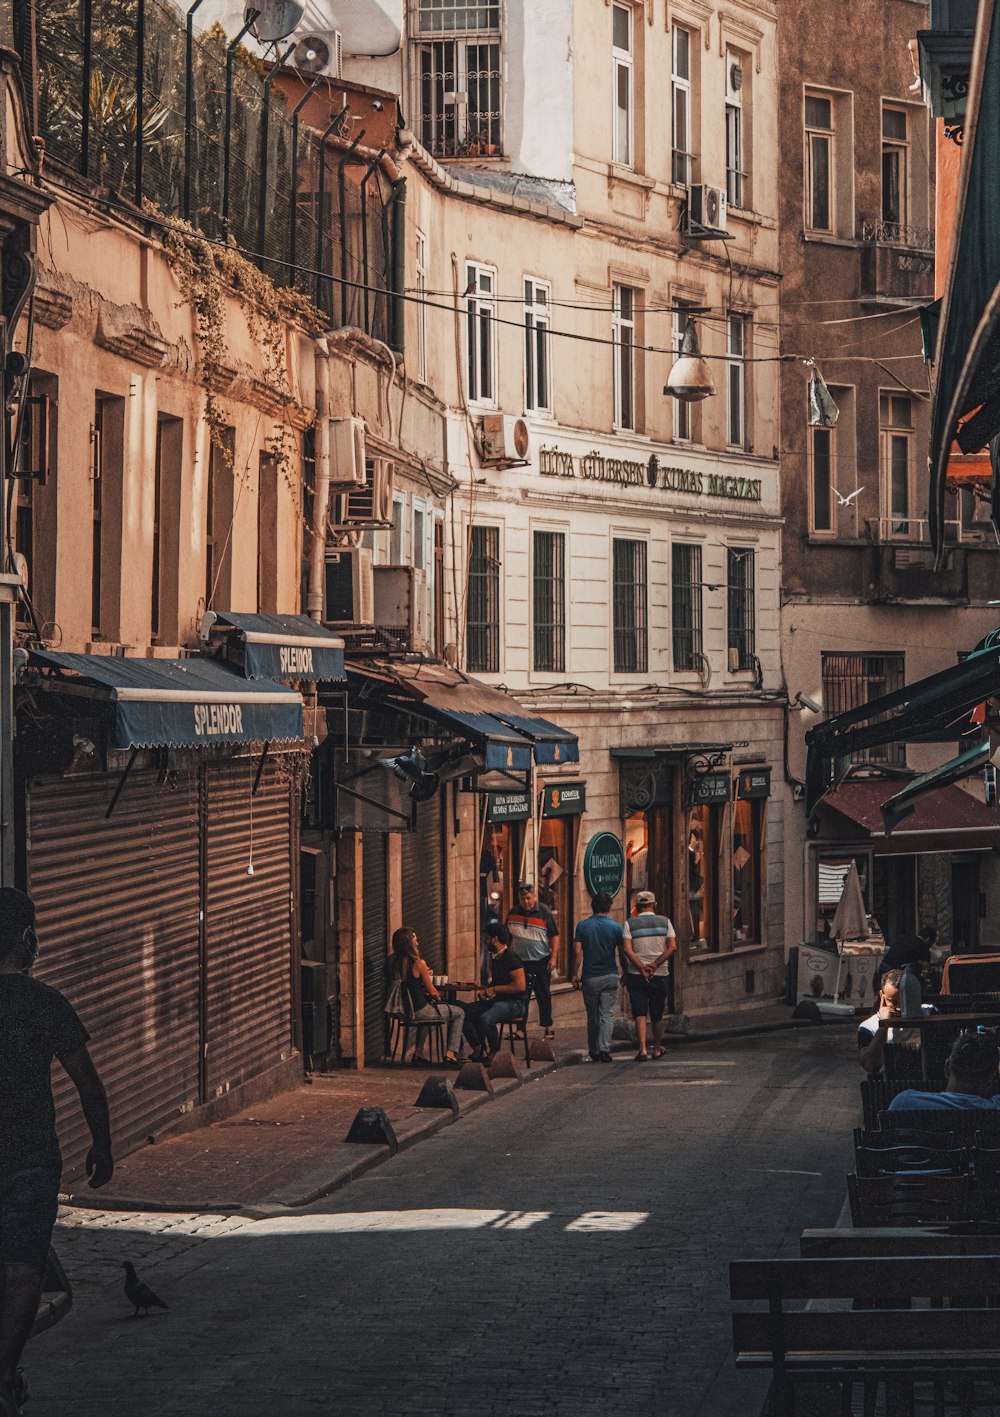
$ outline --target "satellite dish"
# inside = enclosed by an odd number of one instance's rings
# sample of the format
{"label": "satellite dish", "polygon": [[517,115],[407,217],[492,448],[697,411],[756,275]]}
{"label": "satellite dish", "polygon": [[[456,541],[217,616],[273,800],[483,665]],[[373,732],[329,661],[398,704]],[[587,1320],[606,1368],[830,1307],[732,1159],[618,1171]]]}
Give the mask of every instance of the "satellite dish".
{"label": "satellite dish", "polygon": [[244,15],[245,20],[253,9],[259,12],[251,27],[251,32],[261,45],[274,44],[289,35],[301,22],[306,5],[298,0],[254,0],[253,4],[246,7]]}
{"label": "satellite dish", "polygon": [[304,72],[318,74],[327,70],[331,60],[331,52],[328,43],[323,39],[314,35],[305,36],[296,46],[292,58],[294,66]]}

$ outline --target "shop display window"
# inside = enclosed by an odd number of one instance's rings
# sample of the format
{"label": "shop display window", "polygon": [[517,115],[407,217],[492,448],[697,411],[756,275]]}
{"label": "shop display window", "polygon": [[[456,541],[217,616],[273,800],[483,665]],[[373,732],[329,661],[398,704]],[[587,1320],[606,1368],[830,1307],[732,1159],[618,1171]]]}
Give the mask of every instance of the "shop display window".
{"label": "shop display window", "polygon": [[733,943],[739,945],[761,942],[762,874],[763,862],[763,802],[756,800],[737,800],[733,805],[732,887]]}
{"label": "shop display window", "polygon": [[573,869],[574,819],[568,817],[542,818],[540,826],[537,883],[538,899],[551,910],[559,927],[558,972],[564,977],[568,976],[574,925],[572,893]]}
{"label": "shop display window", "polygon": [[688,810],[687,835],[688,904],[689,910],[690,940],[693,947],[717,951],[720,947],[719,921],[718,916],[720,837],[720,810],[707,805],[697,805]]}

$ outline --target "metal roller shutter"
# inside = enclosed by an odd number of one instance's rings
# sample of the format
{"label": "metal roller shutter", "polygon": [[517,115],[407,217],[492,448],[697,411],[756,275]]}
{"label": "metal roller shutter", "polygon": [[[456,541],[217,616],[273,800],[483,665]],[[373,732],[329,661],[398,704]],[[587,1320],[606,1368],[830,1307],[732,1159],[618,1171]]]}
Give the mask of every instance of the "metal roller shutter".
{"label": "metal roller shutter", "polygon": [[384,1055],[384,1012],[387,990],[386,986],[388,941],[387,936],[388,889],[387,884],[387,839],[384,833],[369,832],[362,837],[363,896],[362,905],[363,976],[364,988],[364,1059],[367,1064],[378,1063]]}
{"label": "metal roller shutter", "polygon": [[[28,792],[27,886],[37,905],[41,953],[35,976],[65,993],[93,1034],[91,1050],[108,1090],[117,1151],[129,1151],[160,1127],[197,1104],[199,1092],[199,810],[197,777],[184,773],[162,786],[155,772],[132,772],[110,818],[105,815],[119,778],[90,776],[31,781]],[[53,1071],[66,1173],[80,1172],[90,1140],[75,1091],[61,1068]]]}
{"label": "metal roller shutter", "polygon": [[402,889],[403,923],[416,931],[420,944],[421,953],[434,974],[446,972],[446,926],[443,883],[444,875],[443,795],[440,790],[434,798],[417,806],[417,831],[402,836]]}
{"label": "metal roller shutter", "polygon": [[288,1058],[293,1050],[294,1030],[291,982],[293,906],[291,860],[296,844],[293,815],[295,769],[290,758],[269,758],[255,796],[251,792],[259,764],[249,759],[205,767],[205,980],[206,1012],[205,1087],[208,1101]]}

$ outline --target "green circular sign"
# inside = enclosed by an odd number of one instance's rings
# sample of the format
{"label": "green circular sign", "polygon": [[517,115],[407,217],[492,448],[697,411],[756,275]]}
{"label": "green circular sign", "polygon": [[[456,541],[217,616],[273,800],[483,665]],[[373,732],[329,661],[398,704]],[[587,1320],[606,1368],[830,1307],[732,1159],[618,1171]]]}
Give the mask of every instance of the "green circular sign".
{"label": "green circular sign", "polygon": [[587,845],[584,858],[584,882],[589,895],[604,893],[614,898],[622,887],[625,874],[625,854],[622,841],[611,832],[602,832],[591,839]]}

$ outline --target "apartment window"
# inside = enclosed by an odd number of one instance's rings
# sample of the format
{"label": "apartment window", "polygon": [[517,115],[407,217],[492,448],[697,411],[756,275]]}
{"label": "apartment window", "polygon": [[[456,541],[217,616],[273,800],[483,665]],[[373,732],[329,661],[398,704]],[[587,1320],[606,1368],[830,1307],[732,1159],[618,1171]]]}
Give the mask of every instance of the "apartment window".
{"label": "apartment window", "polygon": [[562,673],[565,669],[565,537],[563,533],[535,530],[533,537],[534,667],[536,671]]}
{"label": "apartment window", "polygon": [[733,446],[745,447],[747,442],[747,412],[746,355],[748,319],[745,315],[730,314],[727,319],[727,443]]}
{"label": "apartment window", "polygon": [[[822,660],[823,704],[828,718],[859,707],[902,688],[904,683],[904,658],[903,654],[823,652]],[[905,766],[905,745],[889,742],[856,752],[851,756],[854,763],[880,763]]]}
{"label": "apartment window", "polygon": [[626,430],[636,429],[635,388],[635,357],[636,291],[627,286],[616,284],[613,288],[613,315],[612,319],[614,350],[614,427]]}
{"label": "apartment window", "polygon": [[882,112],[882,221],[892,226],[905,226],[909,219],[909,127],[907,109],[885,106]]}
{"label": "apartment window", "polygon": [[[672,402],[673,412],[673,439],[680,441],[691,441],[694,437],[694,422],[695,406],[689,401],[674,398]],[[673,314],[672,344],[675,358],[679,357],[686,327],[690,318],[681,302],[677,302],[678,307]]]}
{"label": "apartment window", "polygon": [[426,503],[414,497],[412,509],[412,550],[411,563],[417,569],[427,570],[427,556],[426,549],[428,529],[428,516]]}
{"label": "apartment window", "polygon": [[467,668],[472,673],[497,673],[500,669],[500,624],[501,612],[500,589],[500,527],[479,525],[471,527],[468,587],[467,643]]}
{"label": "apartment window", "polygon": [[835,229],[835,162],[834,101],[829,95],[807,93],[805,97],[805,223],[807,230],[832,233]]}
{"label": "apartment window", "polygon": [[694,43],[691,31],[675,24],[672,31],[672,104],[673,126],[672,179],[675,184],[687,187],[692,183],[693,144],[692,109],[692,54]]}
{"label": "apartment window", "polygon": [[475,4],[446,3],[442,0],[421,0],[417,12],[417,80],[419,87],[420,138],[423,144],[435,157],[494,157],[502,153],[501,35],[499,3]]}
{"label": "apartment window", "polygon": [[647,547],[645,541],[615,538],[613,542],[612,592],[613,608],[614,672],[620,674],[648,673],[647,556]]}
{"label": "apartment window", "polygon": [[181,491],[183,464],[183,420],[161,413],[157,419],[154,473],[154,495],[152,539],[151,611],[151,636],[161,642],[175,643],[179,635],[179,566],[181,523]]}
{"label": "apartment window", "polygon": [[811,427],[809,431],[810,456],[810,532],[814,535],[833,535],[836,530],[836,520],[834,504],[836,493],[836,432],[835,428]]}
{"label": "apartment window", "polygon": [[748,66],[744,64],[742,56],[736,50],[726,49],[725,106],[727,193],[729,205],[741,209],[746,203],[746,136],[744,122],[743,86]]}
{"label": "apartment window", "polygon": [[405,565],[405,537],[406,503],[405,494],[398,494],[393,497],[391,524],[389,534],[389,565]]}
{"label": "apartment window", "polygon": [[[206,554],[205,593],[206,609],[215,605],[227,606],[231,603],[232,581],[232,536],[234,509],[235,428],[226,427],[220,430],[218,441],[213,437],[210,445],[206,513]],[[305,527],[311,526],[312,510],[310,505]],[[307,546],[311,540],[307,530],[305,539]]]}
{"label": "apartment window", "polygon": [[525,408],[534,411],[551,411],[550,362],[551,335],[550,284],[528,277],[524,281],[525,357]]}
{"label": "apartment window", "polygon": [[913,493],[913,455],[914,437],[912,400],[907,396],[883,392],[880,396],[880,437],[882,532],[892,536],[909,537],[917,534],[921,528],[912,516]]}
{"label": "apartment window", "polygon": [[700,670],[703,651],[702,622],[702,549],[700,545],[674,542],[671,549],[672,629],[673,667],[678,672]]}
{"label": "apartment window", "polygon": [[469,263],[467,267],[467,317],[468,395],[471,402],[494,403],[496,395],[496,359],[495,355],[496,309],[496,271],[491,268]]}
{"label": "apartment window", "polygon": [[[95,403],[95,413],[91,433],[92,529],[91,623],[92,633],[99,636],[102,630],[103,516],[103,428],[104,401],[99,395]],[[159,472],[157,468],[157,482],[154,511],[154,586],[158,577],[158,569],[155,563],[158,553],[159,489]]]}
{"label": "apartment window", "polygon": [[730,672],[736,672],[754,668],[755,648],[755,554],[752,548],[731,548],[727,549],[727,646]]}
{"label": "apartment window", "polygon": [[258,486],[258,557],[257,602],[259,614],[275,614],[278,610],[278,464],[276,456],[269,452],[262,452],[259,457]]}
{"label": "apartment window", "polygon": [[614,94],[613,161],[622,166],[632,166],[634,139],[634,98],[633,13],[630,6],[613,5],[613,74]]}
{"label": "apartment window", "polygon": [[427,313],[427,237],[421,232],[417,230],[415,240],[415,266],[417,342],[417,375],[419,382],[426,383],[428,378]]}

